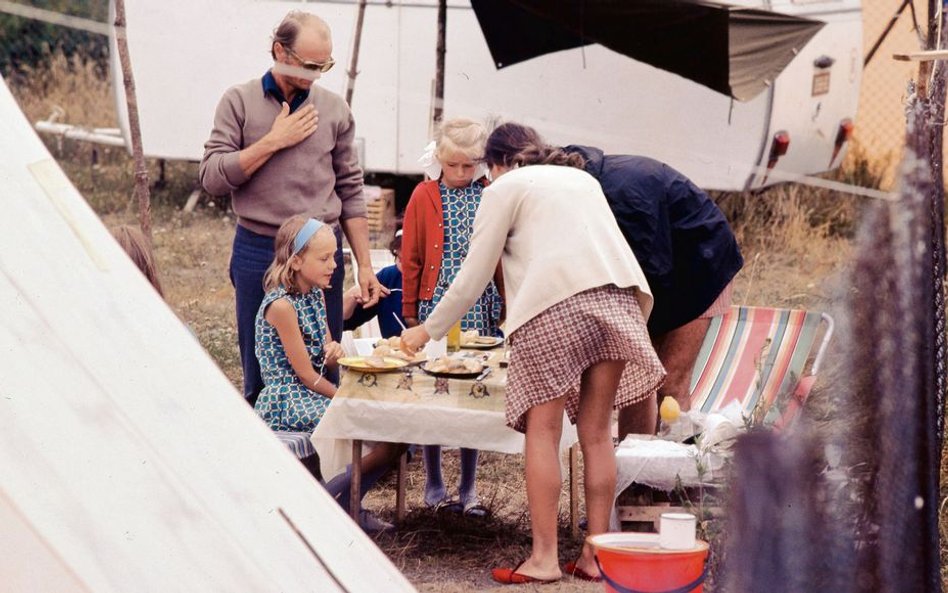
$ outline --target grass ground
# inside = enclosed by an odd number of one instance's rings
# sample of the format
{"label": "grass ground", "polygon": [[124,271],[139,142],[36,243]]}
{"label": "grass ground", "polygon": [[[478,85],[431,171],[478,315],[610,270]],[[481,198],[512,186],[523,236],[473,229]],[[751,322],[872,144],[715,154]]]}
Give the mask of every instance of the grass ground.
{"label": "grass ground", "polygon": [[[755,195],[724,195],[716,197],[734,227],[747,264],[736,280],[735,304],[832,309],[840,303],[840,280],[853,252],[851,236],[866,202],[862,200],[786,185]],[[439,516],[423,508],[421,497],[424,477],[420,462],[409,465],[409,516],[397,533],[377,537],[379,546],[422,592],[493,591],[486,568],[517,563],[529,552],[529,527],[524,496],[522,456],[482,453],[478,481],[480,496],[493,513],[485,522]],[[153,190],[154,243],[167,300],[182,320],[188,323],[236,388],[241,382],[233,314],[233,291],[226,275],[234,222],[223,207],[205,198],[193,214],[182,213],[181,206],[195,185],[196,165],[185,163],[167,163],[162,179],[158,162],[149,162],[151,179],[160,181]],[[13,89],[31,122],[46,117],[57,105],[66,112],[65,120],[92,126],[114,126],[107,81],[84,63],[55,58],[50,70],[17,81]],[[49,139],[48,145],[74,183],[108,224],[136,223],[134,205],[129,202],[133,182],[131,161],[123,151]],[[388,482],[367,498],[367,506],[391,517],[394,498],[392,485]],[[561,514],[561,557],[574,558],[581,542],[568,537],[565,494]],[[568,580],[542,589],[551,593],[601,590],[601,586]],[[445,462],[446,483],[457,484],[457,457],[448,451]]]}

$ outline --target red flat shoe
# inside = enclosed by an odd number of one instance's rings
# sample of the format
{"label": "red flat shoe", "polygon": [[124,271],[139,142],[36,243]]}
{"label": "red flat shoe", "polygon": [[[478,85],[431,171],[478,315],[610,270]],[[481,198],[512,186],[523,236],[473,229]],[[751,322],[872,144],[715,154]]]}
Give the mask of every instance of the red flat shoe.
{"label": "red flat shoe", "polygon": [[568,562],[563,567],[563,572],[581,580],[592,582],[601,582],[602,578],[599,576],[594,576],[577,567],[576,562]]}
{"label": "red flat shoe", "polygon": [[559,578],[555,579],[545,580],[518,573],[517,571],[524,564],[522,563],[513,569],[507,568],[496,568],[492,569],[492,576],[493,580],[499,583],[509,585],[536,584],[549,584],[554,583],[560,580]]}

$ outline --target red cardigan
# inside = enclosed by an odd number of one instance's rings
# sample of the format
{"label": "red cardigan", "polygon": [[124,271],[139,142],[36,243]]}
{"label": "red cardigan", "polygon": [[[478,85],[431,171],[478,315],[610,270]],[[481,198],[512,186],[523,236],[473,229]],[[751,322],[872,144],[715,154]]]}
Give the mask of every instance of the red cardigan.
{"label": "red cardigan", "polygon": [[[404,318],[418,318],[417,305],[418,300],[428,300],[432,298],[439,275],[442,260],[444,235],[442,202],[439,187],[439,180],[429,180],[418,184],[412,194],[404,215],[401,255],[403,282],[402,305]],[[493,278],[503,301],[504,295],[502,269],[499,261]]]}

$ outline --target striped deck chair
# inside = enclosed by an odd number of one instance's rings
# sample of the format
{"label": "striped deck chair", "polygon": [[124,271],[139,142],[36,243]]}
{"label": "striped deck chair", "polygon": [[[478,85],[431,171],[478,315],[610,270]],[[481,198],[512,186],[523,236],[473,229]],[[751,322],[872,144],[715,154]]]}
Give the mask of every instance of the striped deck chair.
{"label": "striped deck chair", "polygon": [[310,440],[310,433],[304,432],[296,432],[274,431],[275,436],[296,455],[300,459],[306,458],[316,452]]}
{"label": "striped deck chair", "polygon": [[[760,307],[732,307],[725,315],[713,318],[696,362],[691,383],[692,407],[706,413],[718,410],[735,400],[740,403],[744,416],[759,424],[779,429],[790,425],[809,394],[833,331],[833,319],[825,313]],[[821,338],[817,344],[821,324],[825,324]],[[812,353],[812,364],[807,368]]]}
{"label": "striped deck chair", "polygon": [[[833,331],[834,323],[829,315],[818,312],[758,307],[732,307],[726,314],[713,318],[696,361],[691,383],[692,408],[707,413],[719,410],[736,400],[740,403],[744,416],[757,424],[779,430],[790,425],[799,412],[811,390]],[[620,522],[638,524],[657,531],[659,516],[664,512],[690,512],[677,493],[662,492],[641,484],[633,483],[618,496],[616,503],[617,516]],[[685,497],[692,497],[692,489],[683,484]]]}
{"label": "striped deck chair", "polygon": [[319,468],[319,460],[315,450],[310,439],[310,433],[304,432],[272,431],[278,440],[290,449],[307,469],[312,474],[318,479],[321,479],[321,474]]}

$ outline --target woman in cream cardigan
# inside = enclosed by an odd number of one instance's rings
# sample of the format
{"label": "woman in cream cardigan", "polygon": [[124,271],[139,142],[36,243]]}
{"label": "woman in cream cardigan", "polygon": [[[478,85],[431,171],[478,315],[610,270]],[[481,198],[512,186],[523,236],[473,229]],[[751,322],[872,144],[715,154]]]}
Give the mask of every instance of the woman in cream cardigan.
{"label": "woman in cream cardigan", "polygon": [[583,454],[588,534],[606,532],[615,489],[616,469],[611,434],[613,408],[641,407],[642,432],[653,433],[656,415],[655,392],[666,375],[651,345],[645,323],[653,303],[645,277],[619,229],[598,182],[582,170],[582,160],[551,147],[535,144],[535,131],[516,125],[502,125],[491,133],[484,153],[494,181],[485,191],[475,219],[469,253],[455,280],[425,323],[402,333],[402,349],[415,353],[431,338],[440,339],[481,294],[501,259],[507,295],[506,331],[509,337],[510,359],[506,392],[506,420],[510,427],[525,433],[526,485],[533,540],[531,556],[515,568],[494,568],[492,577],[500,583],[519,584],[559,580],[563,571],[581,579],[600,580],[590,548],[585,545],[580,558],[560,568],[557,550],[557,512],[561,480],[558,450],[564,410],[576,426]]}

